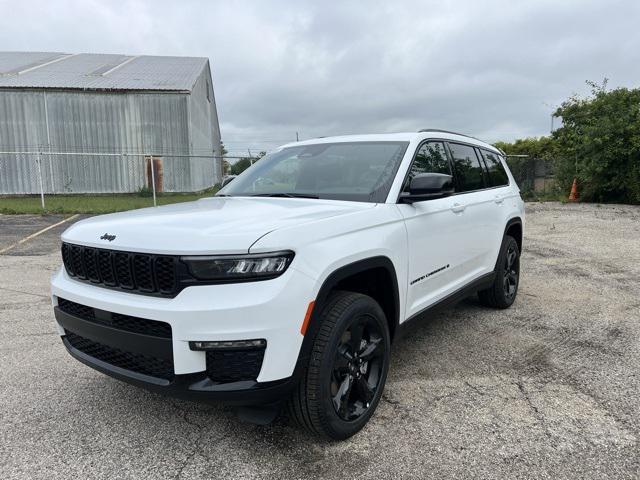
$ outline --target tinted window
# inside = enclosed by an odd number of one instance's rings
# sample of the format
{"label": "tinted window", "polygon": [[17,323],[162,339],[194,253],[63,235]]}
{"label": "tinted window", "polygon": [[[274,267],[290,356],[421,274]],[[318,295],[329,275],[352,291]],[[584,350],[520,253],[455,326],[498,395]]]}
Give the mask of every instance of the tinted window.
{"label": "tinted window", "polygon": [[491,186],[501,186],[508,185],[508,177],[503,165],[500,160],[496,154],[485,150],[481,150],[484,157],[485,161],[489,174],[489,182]]}
{"label": "tinted window", "polygon": [[454,167],[457,178],[457,191],[461,192],[465,192],[484,188],[483,177],[483,168],[475,152],[474,148],[466,145],[449,143],[453,159]]}
{"label": "tinted window", "polygon": [[410,169],[408,177],[405,183],[403,191],[408,192],[411,179],[418,174],[427,173],[436,173],[451,174],[450,165],[445,152],[444,145],[442,142],[428,142],[421,146]]}
{"label": "tinted window", "polygon": [[329,199],[371,202],[384,202],[409,142],[340,142],[303,145],[286,148],[268,155],[258,161],[220,191],[219,195],[240,196],[297,196],[311,196],[323,199]]}

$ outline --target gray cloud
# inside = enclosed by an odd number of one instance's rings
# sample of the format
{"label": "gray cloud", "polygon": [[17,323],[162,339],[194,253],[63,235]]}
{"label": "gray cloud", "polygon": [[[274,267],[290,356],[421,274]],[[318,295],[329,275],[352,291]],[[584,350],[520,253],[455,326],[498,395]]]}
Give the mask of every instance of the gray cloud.
{"label": "gray cloud", "polygon": [[552,108],[570,95],[588,91],[583,81],[610,78],[610,86],[637,86],[640,75],[640,3],[633,1],[472,1],[322,2],[300,1],[211,2],[205,1],[182,2],[30,1],[12,2],[0,0],[0,44],[2,49],[206,56],[211,60],[223,139],[232,152],[267,149],[294,139],[297,130],[303,138],[333,134],[416,130],[423,127],[439,127],[470,133],[490,141],[548,133]]}

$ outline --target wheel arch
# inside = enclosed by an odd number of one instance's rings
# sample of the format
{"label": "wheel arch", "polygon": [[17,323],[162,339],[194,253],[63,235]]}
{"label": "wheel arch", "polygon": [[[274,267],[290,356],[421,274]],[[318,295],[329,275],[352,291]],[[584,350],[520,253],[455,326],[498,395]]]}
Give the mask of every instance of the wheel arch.
{"label": "wheel arch", "polygon": [[514,237],[518,245],[519,250],[522,251],[523,239],[523,223],[521,217],[513,217],[507,221],[504,231],[503,238],[508,235]]}
{"label": "wheel arch", "polygon": [[319,317],[332,291],[343,289],[360,293],[370,294],[369,290],[370,286],[366,284],[356,285],[357,281],[373,279],[375,284],[391,287],[380,292],[380,295],[371,295],[378,302],[385,313],[389,327],[392,340],[399,324],[400,310],[400,292],[395,267],[391,259],[385,256],[373,256],[340,267],[329,274],[322,284],[317,295],[308,327],[304,337],[298,361],[299,366],[308,359],[319,324]]}

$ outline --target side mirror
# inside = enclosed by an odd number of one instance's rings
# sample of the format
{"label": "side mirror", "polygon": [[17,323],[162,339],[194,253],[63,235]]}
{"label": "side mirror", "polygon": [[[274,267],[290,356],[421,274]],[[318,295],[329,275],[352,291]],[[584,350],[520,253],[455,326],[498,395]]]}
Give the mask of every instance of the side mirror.
{"label": "side mirror", "polygon": [[451,175],[436,173],[426,173],[416,175],[411,181],[409,189],[409,193],[402,193],[399,200],[403,203],[411,203],[442,198],[452,195],[454,192],[453,178]]}

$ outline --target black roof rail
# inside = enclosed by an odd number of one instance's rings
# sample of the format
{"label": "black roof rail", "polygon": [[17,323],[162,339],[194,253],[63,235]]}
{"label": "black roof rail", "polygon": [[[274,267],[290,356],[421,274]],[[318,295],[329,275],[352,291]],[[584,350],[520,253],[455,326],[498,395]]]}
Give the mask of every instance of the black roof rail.
{"label": "black roof rail", "polygon": [[443,133],[452,134],[458,135],[479,140],[475,137],[457,132],[441,129],[432,128],[428,128],[426,129],[422,129],[418,131],[418,133],[431,132]]}
{"label": "black roof rail", "polygon": [[[484,143],[488,143],[475,137],[468,135],[452,131],[441,129],[421,129],[418,133],[432,132],[443,133],[453,134],[462,136],[483,142]],[[493,145],[489,144],[490,145],[498,151],[504,156],[506,157],[506,156],[505,152],[498,148]]]}

